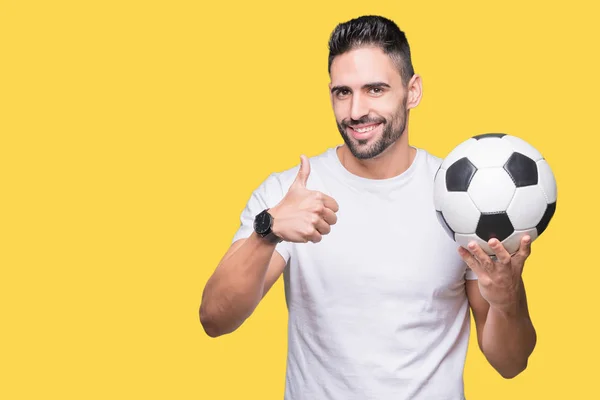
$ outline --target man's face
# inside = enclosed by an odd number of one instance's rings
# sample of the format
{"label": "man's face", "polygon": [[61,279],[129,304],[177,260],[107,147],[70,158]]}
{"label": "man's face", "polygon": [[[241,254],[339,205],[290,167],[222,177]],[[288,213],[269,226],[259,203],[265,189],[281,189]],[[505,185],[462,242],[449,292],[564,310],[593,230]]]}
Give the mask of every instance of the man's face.
{"label": "man's face", "polygon": [[405,130],[407,118],[407,89],[403,86],[400,73],[391,60],[380,48],[366,47],[353,50],[338,56],[333,60],[330,71],[331,80],[330,87],[332,105],[338,128],[346,144],[355,157],[362,159],[372,158],[379,155],[399,138]]}

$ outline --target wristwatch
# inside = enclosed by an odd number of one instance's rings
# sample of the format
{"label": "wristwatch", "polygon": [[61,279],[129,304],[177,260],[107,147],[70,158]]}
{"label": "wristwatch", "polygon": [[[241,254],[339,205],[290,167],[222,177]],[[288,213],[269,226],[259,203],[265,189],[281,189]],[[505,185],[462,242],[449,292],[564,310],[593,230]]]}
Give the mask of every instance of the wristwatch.
{"label": "wristwatch", "polygon": [[267,238],[271,239],[277,242],[283,241],[273,233],[272,228],[274,220],[273,216],[269,212],[269,207],[255,216],[254,223],[254,230],[260,237]]}

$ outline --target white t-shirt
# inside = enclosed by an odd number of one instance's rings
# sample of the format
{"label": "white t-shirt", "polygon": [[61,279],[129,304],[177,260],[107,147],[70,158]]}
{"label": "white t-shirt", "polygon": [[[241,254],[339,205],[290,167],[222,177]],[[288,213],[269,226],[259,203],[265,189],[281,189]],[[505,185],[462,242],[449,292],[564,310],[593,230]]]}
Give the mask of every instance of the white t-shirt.
{"label": "white t-shirt", "polygon": [[[412,164],[404,173],[391,179],[373,180],[354,175],[343,167],[334,148],[310,158],[311,171],[307,184],[308,189],[321,191],[333,197],[339,204],[338,221],[320,243],[279,243],[275,249],[288,261],[284,273],[285,294],[289,316],[285,400],[423,400],[464,400],[463,371],[470,330],[470,316],[464,280],[477,278],[459,256],[456,243],[450,239],[437,220],[433,202],[433,177],[442,160],[419,148]],[[271,174],[253,193],[241,216],[241,224],[232,241],[249,236],[253,229],[254,216],[267,207],[273,207],[281,200],[296,177],[299,165],[286,171]]]}

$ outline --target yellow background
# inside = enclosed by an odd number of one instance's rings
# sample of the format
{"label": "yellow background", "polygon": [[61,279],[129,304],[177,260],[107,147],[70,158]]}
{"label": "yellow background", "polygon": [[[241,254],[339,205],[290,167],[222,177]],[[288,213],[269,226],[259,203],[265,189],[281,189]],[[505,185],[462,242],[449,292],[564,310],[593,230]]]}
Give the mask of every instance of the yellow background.
{"label": "yellow background", "polygon": [[281,280],[249,319],[236,333],[213,340],[204,334],[197,315],[203,286],[229,244],[250,193],[271,172],[296,166],[300,154],[314,155],[340,142],[328,98],[327,37],[337,23],[362,14],[382,14],[395,20],[408,34],[416,70],[423,76],[424,98],[410,117],[410,143],[443,157],[458,143],[479,132],[504,132],[520,136],[539,149],[553,168],[558,184],[558,209],[550,227],[535,243],[525,271],[531,311],[540,338],[527,370],[513,380],[503,380],[486,362],[472,340],[465,371],[467,399],[597,399],[599,345],[597,227],[598,104],[599,80],[597,9],[588,1],[551,2],[378,2],[358,1],[280,2],[122,1],[0,1],[0,268],[0,399],[282,399],[284,384],[287,321]]}

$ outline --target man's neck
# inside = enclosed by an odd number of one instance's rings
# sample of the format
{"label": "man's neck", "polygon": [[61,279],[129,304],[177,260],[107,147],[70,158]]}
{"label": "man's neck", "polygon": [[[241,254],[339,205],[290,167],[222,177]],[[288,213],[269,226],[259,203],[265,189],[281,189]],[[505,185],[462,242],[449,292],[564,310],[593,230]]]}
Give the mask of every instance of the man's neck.
{"label": "man's neck", "polygon": [[337,154],[340,161],[345,168],[353,174],[362,177],[372,179],[385,179],[392,178],[401,174],[409,168],[413,161],[416,155],[416,149],[410,146],[405,137],[400,139],[390,146],[382,153],[375,158],[367,159],[358,159],[353,155],[345,144],[341,146],[337,149]]}

